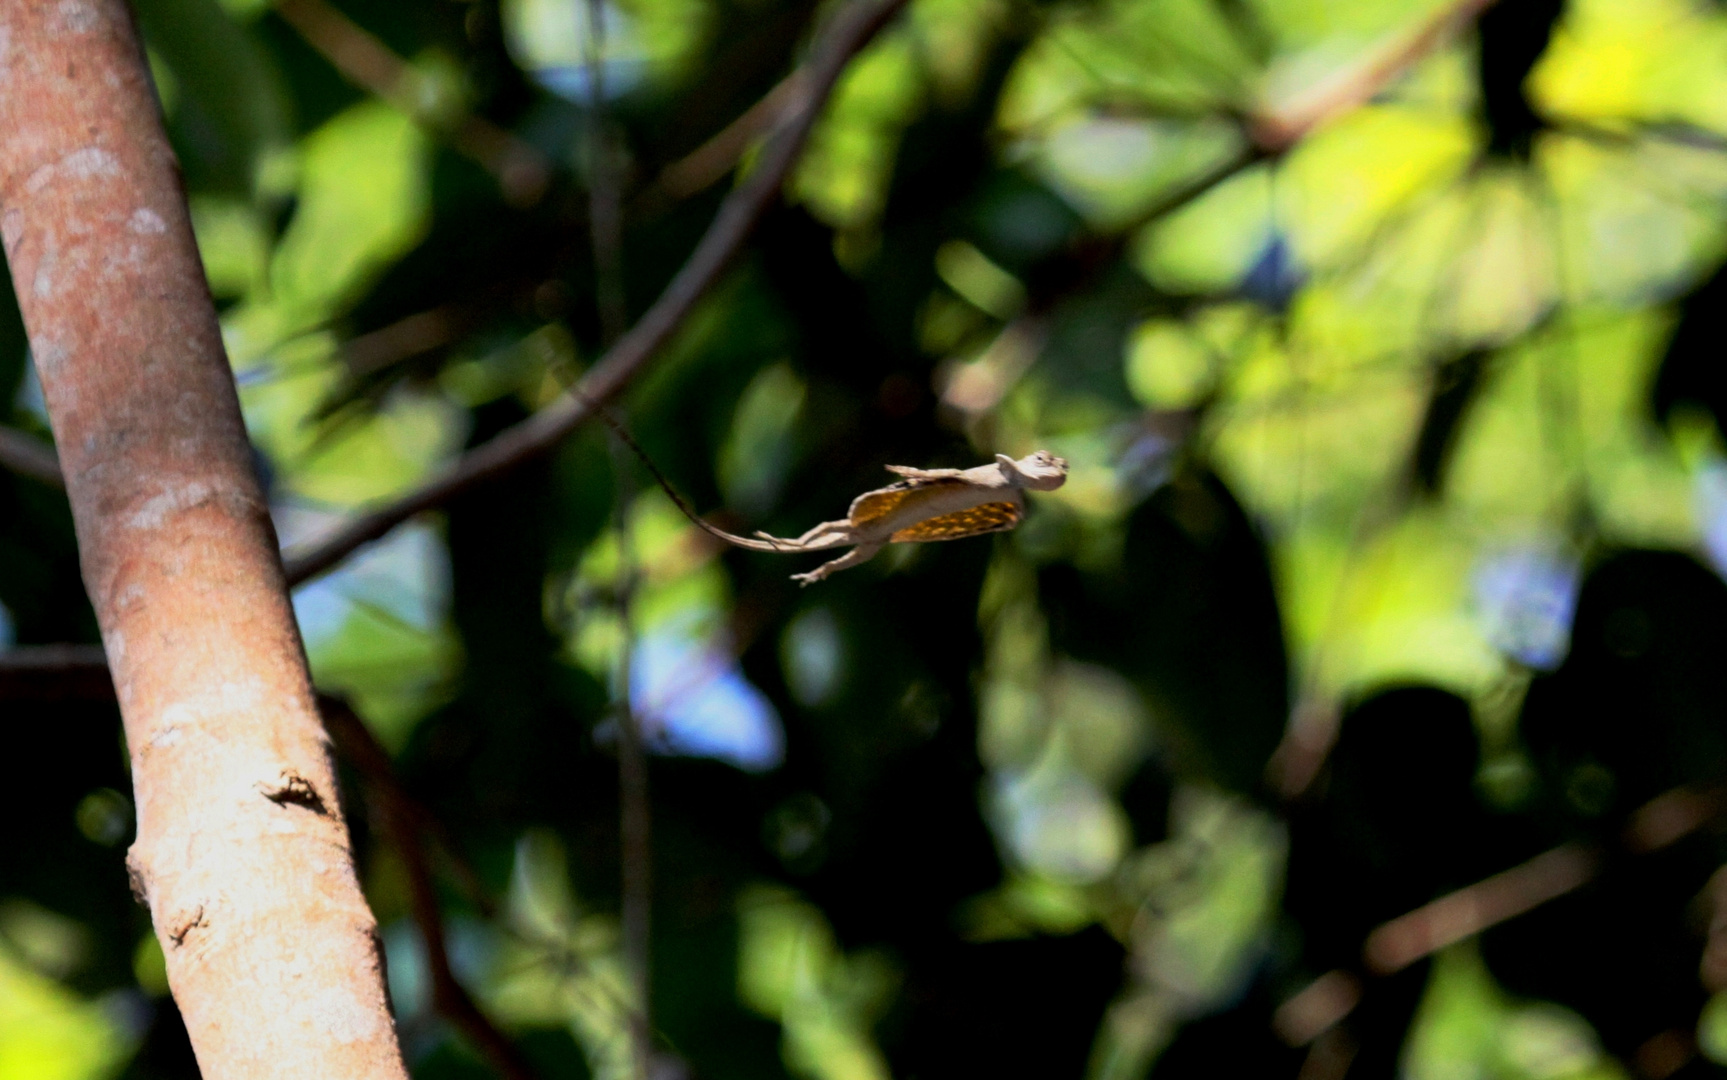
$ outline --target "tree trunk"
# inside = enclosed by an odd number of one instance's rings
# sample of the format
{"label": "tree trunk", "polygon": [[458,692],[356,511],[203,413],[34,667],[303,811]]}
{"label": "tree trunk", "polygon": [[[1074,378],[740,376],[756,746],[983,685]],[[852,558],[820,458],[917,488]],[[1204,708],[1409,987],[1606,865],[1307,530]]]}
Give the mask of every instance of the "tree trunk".
{"label": "tree trunk", "polygon": [[121,0],[0,0],[0,227],[56,436],[77,529],[85,583],[98,616],[124,720],[138,812],[138,838],[127,861],[167,958],[169,980],[205,1078],[404,1078],[385,993],[375,923],[357,884],[325,735],[319,721],[263,495],[251,469],[249,447],[178,178],[130,14]]}

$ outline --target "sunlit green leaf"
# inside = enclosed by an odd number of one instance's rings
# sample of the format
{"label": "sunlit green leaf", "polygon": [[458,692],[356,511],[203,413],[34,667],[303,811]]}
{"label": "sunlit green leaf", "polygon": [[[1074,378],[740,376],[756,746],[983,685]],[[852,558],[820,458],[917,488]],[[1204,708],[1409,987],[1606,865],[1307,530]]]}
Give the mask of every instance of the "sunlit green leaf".
{"label": "sunlit green leaf", "polygon": [[880,957],[869,955],[848,956],[838,946],[821,911],[784,890],[761,885],[740,897],[739,992],[745,1004],[782,1024],[784,1058],[793,1071],[812,1080],[886,1080],[891,1075],[869,1029],[891,999],[895,981],[893,970]]}
{"label": "sunlit green leaf", "polygon": [[1727,21],[1717,9],[1680,0],[1621,3],[1614,0],[1581,0],[1571,4],[1549,51],[1531,76],[1531,88],[1544,108],[1561,116],[1608,123],[1631,120],[1662,122],[1689,121],[1719,130],[1727,129],[1727,76],[1718,60],[1727,44]]}
{"label": "sunlit green leaf", "polygon": [[47,977],[30,970],[7,949],[0,949],[0,1076],[22,1080],[99,1080],[110,1075],[130,1051],[128,1040],[116,1022],[94,1003],[85,1001]]}
{"label": "sunlit green leaf", "polygon": [[271,265],[272,300],[312,325],[319,322],[347,303],[382,270],[420,240],[428,221],[427,138],[409,118],[383,103],[371,102],[352,107],[307,137],[302,146],[297,209],[276,250]]}

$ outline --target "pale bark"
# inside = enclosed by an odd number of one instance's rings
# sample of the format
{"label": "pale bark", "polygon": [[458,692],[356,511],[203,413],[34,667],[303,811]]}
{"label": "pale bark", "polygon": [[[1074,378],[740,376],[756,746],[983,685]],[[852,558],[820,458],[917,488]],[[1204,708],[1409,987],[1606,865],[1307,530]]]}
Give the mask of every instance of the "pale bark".
{"label": "pale bark", "polygon": [[138,812],[138,838],[128,862],[166,955],[170,983],[205,1078],[404,1078],[384,989],[375,923],[357,884],[325,736],[318,719],[263,496],[250,467],[249,448],[178,179],[129,12],[120,0],[0,0],[0,227],[52,421],[76,523],[86,586],[98,615],[125,725]]}

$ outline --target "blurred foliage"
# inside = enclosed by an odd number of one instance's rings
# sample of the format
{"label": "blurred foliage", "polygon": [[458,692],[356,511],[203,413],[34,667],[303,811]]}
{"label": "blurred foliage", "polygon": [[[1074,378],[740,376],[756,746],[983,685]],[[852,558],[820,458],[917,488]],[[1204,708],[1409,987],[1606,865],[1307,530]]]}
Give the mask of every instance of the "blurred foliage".
{"label": "blurred foliage", "polygon": [[[1275,1010],[1328,970],[1358,971],[1373,927],[1568,840],[1615,846],[1628,816],[1674,786],[1727,780],[1727,268],[1727,12],[1706,0],[1501,0],[1455,34],[1408,49],[1456,0],[915,0],[843,76],[786,191],[735,268],[618,406],[645,449],[693,504],[731,526],[795,535],[882,481],[882,464],[964,465],[1047,447],[1074,469],[1012,535],[894,551],[805,592],[786,581],[795,560],[716,549],[599,429],[371,546],[294,596],[315,679],[352,700],[476,879],[439,879],[452,969],[545,1077],[633,1076],[620,893],[618,706],[627,696],[651,754],[654,1075],[853,1080],[959,1075],[1538,1078],[1706,1076],[1727,1068],[1727,1003],[1698,979],[1720,830],[1612,861],[1590,884],[1362,988],[1360,1004],[1309,1050],[1279,1040]],[[629,310],[643,311],[695,243],[729,181],[691,192],[657,180],[776,86],[832,8],[793,0],[340,0],[326,25],[372,36],[404,61],[392,85],[355,86],[267,0],[136,0],[248,422],[285,545],[304,542],[546,404],[602,353],[587,188],[617,178]],[[27,783],[0,789],[0,1078],[194,1076],[146,917],[127,897],[128,783],[109,702],[6,700]],[[0,474],[0,646],[96,640],[62,496]],[[478,1053],[437,1014],[405,865],[350,774],[348,804],[411,1067],[424,1080],[486,1075]],[[48,437],[16,309],[0,310],[0,420]],[[1276,153],[1261,126],[1385,71],[1393,76]],[[550,186],[527,195],[473,131],[547,164]]]}

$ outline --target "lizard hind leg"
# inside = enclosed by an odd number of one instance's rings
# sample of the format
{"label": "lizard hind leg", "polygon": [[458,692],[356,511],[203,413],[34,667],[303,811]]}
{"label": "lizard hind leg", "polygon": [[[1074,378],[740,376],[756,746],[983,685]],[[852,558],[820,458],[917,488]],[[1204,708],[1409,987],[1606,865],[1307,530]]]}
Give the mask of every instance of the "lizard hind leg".
{"label": "lizard hind leg", "polygon": [[832,546],[836,543],[844,543],[849,541],[837,541],[831,538],[834,534],[848,532],[851,527],[851,521],[843,520],[821,522],[788,543],[797,546],[806,546],[825,539],[827,543],[818,545],[822,547]]}
{"label": "lizard hind leg", "polygon": [[859,565],[869,560],[880,551],[884,544],[876,543],[873,544],[860,544],[844,555],[825,563],[806,573],[792,575],[792,579],[804,586],[823,580],[833,573]]}

